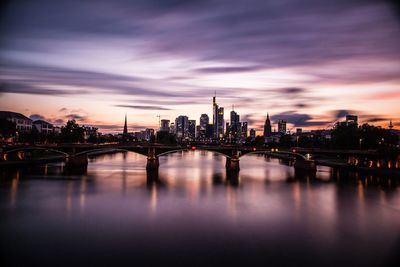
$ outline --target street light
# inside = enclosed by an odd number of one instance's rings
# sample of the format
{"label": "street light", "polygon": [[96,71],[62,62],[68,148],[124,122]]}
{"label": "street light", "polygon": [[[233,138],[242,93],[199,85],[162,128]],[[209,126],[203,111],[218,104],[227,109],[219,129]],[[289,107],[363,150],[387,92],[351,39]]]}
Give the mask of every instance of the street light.
{"label": "street light", "polygon": [[361,137],[359,140],[360,151],[361,150],[362,144],[363,139]]}

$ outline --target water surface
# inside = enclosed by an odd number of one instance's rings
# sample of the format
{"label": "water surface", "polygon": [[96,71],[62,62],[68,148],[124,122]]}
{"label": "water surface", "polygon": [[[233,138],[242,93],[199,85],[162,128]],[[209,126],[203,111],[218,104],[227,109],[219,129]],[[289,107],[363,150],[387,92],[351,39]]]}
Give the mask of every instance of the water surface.
{"label": "water surface", "polygon": [[90,159],[86,175],[64,175],[63,164],[55,163],[24,170],[2,172],[0,188],[0,224],[2,261],[8,266],[27,265],[130,265],[183,265],[187,266],[222,265],[257,265],[374,266],[399,266],[400,240],[400,193],[394,178],[364,176],[360,174],[340,174],[327,167],[320,167],[315,178],[295,175],[293,167],[286,163],[259,155],[244,156],[240,162],[241,170],[238,176],[226,175],[224,157],[210,152],[192,151],[171,154],[160,158],[160,167],[157,178],[155,174],[147,175],[145,170],[146,158],[134,153],[121,153],[100,156]]}

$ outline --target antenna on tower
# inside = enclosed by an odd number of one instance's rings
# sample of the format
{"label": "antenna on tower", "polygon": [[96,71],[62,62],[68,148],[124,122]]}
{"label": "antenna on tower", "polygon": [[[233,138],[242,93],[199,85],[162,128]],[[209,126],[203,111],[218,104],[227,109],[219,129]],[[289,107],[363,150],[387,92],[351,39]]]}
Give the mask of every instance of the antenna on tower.
{"label": "antenna on tower", "polygon": [[393,125],[392,120],[390,120],[389,127],[390,130],[392,130],[394,126]]}

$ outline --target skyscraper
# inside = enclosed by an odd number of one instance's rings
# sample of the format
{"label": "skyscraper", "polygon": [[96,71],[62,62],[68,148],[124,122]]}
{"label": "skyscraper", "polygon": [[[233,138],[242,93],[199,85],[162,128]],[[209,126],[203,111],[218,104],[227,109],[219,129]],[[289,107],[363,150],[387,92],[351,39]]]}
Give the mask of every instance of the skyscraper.
{"label": "skyscraper", "polygon": [[265,121],[264,128],[264,137],[266,137],[270,136],[272,132],[270,118],[269,119],[269,115],[267,112],[267,117]]}
{"label": "skyscraper", "polygon": [[247,138],[248,134],[247,135],[248,127],[248,122],[243,122],[242,125],[241,132],[242,140],[245,140]]}
{"label": "skyscraper", "polygon": [[217,136],[218,138],[222,138],[223,137],[224,129],[224,109],[223,107],[219,107],[218,109],[217,124]]}
{"label": "skyscraper", "polygon": [[279,120],[278,123],[278,132],[285,134],[286,134],[286,121],[284,120]]}
{"label": "skyscraper", "polygon": [[164,119],[162,121],[161,119],[161,124],[160,131],[163,131],[168,132],[169,130],[169,126],[170,120]]}
{"label": "skyscraper", "polygon": [[209,125],[209,118],[207,114],[201,114],[200,121],[200,130],[204,130],[205,132],[207,125],[208,123]]}
{"label": "skyscraper", "polygon": [[230,122],[231,120],[230,127],[230,132],[232,140],[237,140],[241,135],[241,130],[240,132],[241,127],[240,122],[240,115],[238,115],[233,109],[230,114]]}
{"label": "skyscraper", "polygon": [[196,120],[189,120],[188,123],[189,123],[188,126],[188,136],[190,140],[194,140],[195,139],[196,129]]}
{"label": "skyscraper", "polygon": [[213,98],[213,128],[214,138],[218,138],[218,106],[216,102],[216,92]]}
{"label": "skyscraper", "polygon": [[255,129],[250,129],[250,135],[251,141],[254,141],[256,137],[256,133]]}
{"label": "skyscraper", "polygon": [[175,129],[177,138],[183,139],[187,137],[188,137],[189,123],[188,117],[186,116],[181,116],[178,116],[175,121]]}
{"label": "skyscraper", "polygon": [[209,123],[209,118],[207,114],[201,114],[200,121],[199,129],[198,133],[198,137],[201,139],[205,139],[206,138],[206,134],[207,126]]}

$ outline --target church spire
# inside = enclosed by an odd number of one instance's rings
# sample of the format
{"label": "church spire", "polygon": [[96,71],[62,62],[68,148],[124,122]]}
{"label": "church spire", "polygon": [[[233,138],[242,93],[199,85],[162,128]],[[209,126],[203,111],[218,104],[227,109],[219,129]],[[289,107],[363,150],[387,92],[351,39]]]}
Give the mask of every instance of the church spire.
{"label": "church spire", "polygon": [[128,132],[127,125],[127,114],[125,114],[125,119],[123,133],[124,136],[127,136]]}

